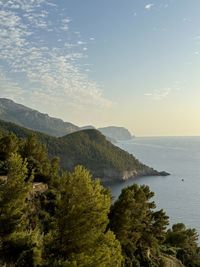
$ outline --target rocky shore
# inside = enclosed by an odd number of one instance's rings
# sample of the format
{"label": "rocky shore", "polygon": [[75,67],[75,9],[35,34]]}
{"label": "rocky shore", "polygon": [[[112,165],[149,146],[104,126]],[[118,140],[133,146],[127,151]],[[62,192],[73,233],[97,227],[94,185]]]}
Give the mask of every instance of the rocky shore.
{"label": "rocky shore", "polygon": [[122,181],[121,182],[125,181],[129,179],[140,177],[155,176],[162,176],[164,177],[170,175],[168,172],[164,171],[160,171],[154,170],[154,169],[147,166],[144,166],[144,169],[138,171],[134,170],[130,171],[117,172],[116,170],[108,169],[103,169],[104,177],[100,179],[104,182],[110,182],[114,183],[118,181],[118,182]]}

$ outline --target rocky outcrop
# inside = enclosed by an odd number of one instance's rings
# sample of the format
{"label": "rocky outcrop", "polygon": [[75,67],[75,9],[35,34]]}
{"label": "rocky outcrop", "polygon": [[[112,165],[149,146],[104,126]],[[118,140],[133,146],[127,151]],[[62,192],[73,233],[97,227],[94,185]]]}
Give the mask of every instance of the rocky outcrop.
{"label": "rocky outcrop", "polygon": [[154,169],[144,165],[144,168],[140,170],[125,171],[121,172],[111,169],[103,169],[104,177],[102,178],[103,182],[108,182],[125,181],[129,179],[134,178],[148,176],[166,176],[170,175],[170,174],[164,171],[159,172],[159,171],[154,170]]}

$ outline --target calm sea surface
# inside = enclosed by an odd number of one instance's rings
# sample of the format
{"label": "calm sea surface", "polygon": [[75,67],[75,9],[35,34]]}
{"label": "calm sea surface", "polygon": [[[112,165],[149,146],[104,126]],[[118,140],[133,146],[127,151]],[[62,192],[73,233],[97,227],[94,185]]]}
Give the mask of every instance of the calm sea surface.
{"label": "calm sea surface", "polygon": [[153,137],[149,138],[135,138],[134,140],[118,143],[119,147],[135,155],[142,162],[160,171],[164,170],[172,174],[166,177],[148,177],[132,179],[120,184],[112,185],[111,189],[114,197],[117,198],[122,188],[135,183],[149,185],[152,191],[156,192],[155,201],[158,208],[163,208],[170,218],[170,222],[173,224],[179,222],[184,222],[187,226],[196,228],[200,235],[200,137]]}

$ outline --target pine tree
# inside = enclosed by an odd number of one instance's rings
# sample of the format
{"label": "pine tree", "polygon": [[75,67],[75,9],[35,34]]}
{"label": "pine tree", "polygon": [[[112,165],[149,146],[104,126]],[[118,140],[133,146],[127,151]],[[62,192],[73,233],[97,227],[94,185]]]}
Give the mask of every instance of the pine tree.
{"label": "pine tree", "polygon": [[1,138],[0,136],[0,175],[7,175],[8,169],[8,160],[10,156],[14,153],[17,153],[19,149],[19,145],[20,143],[18,138],[12,133],[5,135],[2,134]]}
{"label": "pine tree", "polygon": [[30,175],[33,169],[34,171],[35,181],[38,181],[47,182],[49,178],[50,168],[50,162],[48,158],[48,154],[46,148],[43,144],[39,142],[38,137],[35,135],[31,135],[25,140],[24,141],[21,146],[20,153],[22,157],[27,159],[27,165],[29,172]]}
{"label": "pine tree", "polygon": [[150,199],[155,195],[150,190],[148,186],[139,186],[135,184],[122,190],[122,192],[118,200],[114,204],[111,209],[110,218],[110,226],[111,230],[115,233],[117,238],[120,242],[122,247],[122,251],[125,258],[125,266],[159,266],[159,240],[164,234],[165,228],[168,222],[168,221],[161,219],[163,214],[161,213],[154,213],[155,203]]}
{"label": "pine tree", "polygon": [[17,138],[14,134],[10,134],[3,136],[0,140],[0,161],[4,161],[8,160],[12,153],[17,153],[17,152],[19,148],[19,142]]}
{"label": "pine tree", "polygon": [[10,264],[15,264],[15,266],[36,266],[40,261],[39,243],[40,238],[36,238],[39,231],[36,226],[32,227],[29,220],[30,214],[30,202],[32,187],[31,180],[27,183],[27,162],[23,160],[18,154],[12,154],[8,161],[8,171],[7,180],[0,183],[0,257],[3,262]]}
{"label": "pine tree", "polygon": [[198,234],[196,230],[197,229],[193,229],[187,228],[183,223],[179,223],[174,225],[173,224],[172,228],[167,231],[166,239],[165,242],[168,247],[172,247],[175,248],[177,258],[181,260],[184,265],[190,267],[196,267],[200,266],[200,248],[198,245]]}
{"label": "pine tree", "polygon": [[109,192],[100,185],[99,181],[93,181],[91,175],[85,168],[79,166],[75,168],[74,173],[65,174],[62,178],[62,183],[63,189],[61,193],[56,216],[54,231],[47,236],[49,243],[49,250],[47,253],[51,259],[49,266],[71,266],[92,267],[121,266],[122,257],[119,243],[112,232],[106,230],[108,223],[108,214],[111,203],[111,198]]}

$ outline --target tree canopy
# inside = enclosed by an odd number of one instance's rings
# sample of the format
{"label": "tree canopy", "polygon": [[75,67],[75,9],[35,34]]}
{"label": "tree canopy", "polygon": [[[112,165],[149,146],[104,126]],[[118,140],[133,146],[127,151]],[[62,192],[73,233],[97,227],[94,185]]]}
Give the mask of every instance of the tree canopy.
{"label": "tree canopy", "polygon": [[163,210],[157,210],[153,200],[154,194],[148,186],[135,184],[123,189],[118,199],[112,203],[111,193],[102,185],[98,179],[94,179],[89,170],[82,166],[76,166],[73,171],[62,171],[59,164],[59,158],[49,158],[46,145],[39,141],[38,136],[32,135],[25,139],[19,139],[15,135],[2,133],[0,137],[0,266],[29,267],[117,267],[164,267],[166,263],[167,256],[177,258],[188,267],[200,267],[200,249],[198,243],[198,235],[195,229],[191,229],[180,223],[172,226],[172,229],[168,229],[168,217]]}
{"label": "tree canopy", "polygon": [[153,211],[156,207],[154,202],[151,200],[154,195],[150,190],[148,186],[140,186],[135,184],[122,190],[122,192],[118,199],[111,208],[110,219],[110,227],[116,235],[122,246],[122,250],[125,260],[125,266],[153,266],[160,266],[160,255],[159,246],[162,242],[164,238],[166,228],[168,224],[168,218],[163,211]]}

